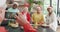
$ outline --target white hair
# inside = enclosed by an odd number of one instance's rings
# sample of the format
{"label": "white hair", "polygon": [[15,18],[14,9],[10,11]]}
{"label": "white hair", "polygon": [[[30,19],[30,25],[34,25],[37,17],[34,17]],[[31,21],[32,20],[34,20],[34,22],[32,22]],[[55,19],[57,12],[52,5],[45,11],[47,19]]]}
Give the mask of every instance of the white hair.
{"label": "white hair", "polygon": [[28,11],[28,7],[24,7],[24,11]]}
{"label": "white hair", "polygon": [[16,2],[14,2],[13,5],[16,4],[18,6],[20,5]]}

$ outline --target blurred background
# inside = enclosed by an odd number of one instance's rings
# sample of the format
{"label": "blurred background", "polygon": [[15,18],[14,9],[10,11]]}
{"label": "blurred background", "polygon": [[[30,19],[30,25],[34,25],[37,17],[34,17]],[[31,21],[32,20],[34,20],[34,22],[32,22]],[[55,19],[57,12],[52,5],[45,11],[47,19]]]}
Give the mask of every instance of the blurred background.
{"label": "blurred background", "polygon": [[[47,8],[50,6],[52,6],[55,13],[56,13],[58,21],[57,19],[57,21],[59,26],[58,27],[57,32],[59,32],[60,28],[60,0],[7,0],[6,3],[6,5],[5,3],[3,7],[5,7],[7,11],[11,6],[12,8],[13,3],[15,2],[19,3],[19,4],[18,8],[20,12],[23,11],[24,5],[28,6],[28,9],[31,15],[34,11],[35,13],[34,7],[38,5],[40,5],[42,8],[42,10],[45,17],[46,15],[48,12],[47,13]],[[5,0],[3,0],[3,1],[4,1]],[[9,29],[8,28],[8,30],[9,30]]]}

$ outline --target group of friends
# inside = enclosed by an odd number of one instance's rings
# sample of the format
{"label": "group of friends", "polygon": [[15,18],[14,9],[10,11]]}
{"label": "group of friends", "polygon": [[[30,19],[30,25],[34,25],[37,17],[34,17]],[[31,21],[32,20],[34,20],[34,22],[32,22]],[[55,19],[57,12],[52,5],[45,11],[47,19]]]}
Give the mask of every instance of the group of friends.
{"label": "group of friends", "polygon": [[[18,6],[19,6],[18,3],[14,2],[12,7],[8,9],[9,12],[17,12],[18,15],[13,16],[16,18],[16,22],[18,22],[20,26],[21,25],[23,28],[24,29],[24,32],[37,32],[37,30],[36,29],[38,28],[38,26],[41,26],[42,24],[45,24],[45,23],[48,24],[49,26],[47,27],[52,28],[55,32],[57,28],[59,26],[57,25],[57,17],[56,17],[56,14],[54,13],[54,11],[53,11],[53,7],[50,6],[47,8],[48,14],[45,16],[46,21],[44,20],[44,14],[42,13],[43,11],[42,11],[42,8],[40,6],[38,6],[34,8],[36,10],[36,12],[33,12],[32,16],[30,16],[30,12],[28,11],[28,7],[27,6],[24,6],[24,8],[22,12],[19,12]],[[5,16],[5,12],[6,10],[4,8],[0,7],[0,25],[2,22],[6,18],[4,17]],[[31,22],[34,24],[32,27]],[[31,20],[33,20],[31,21]],[[38,25],[38,24],[40,24]],[[34,26],[34,27],[33,27]]]}

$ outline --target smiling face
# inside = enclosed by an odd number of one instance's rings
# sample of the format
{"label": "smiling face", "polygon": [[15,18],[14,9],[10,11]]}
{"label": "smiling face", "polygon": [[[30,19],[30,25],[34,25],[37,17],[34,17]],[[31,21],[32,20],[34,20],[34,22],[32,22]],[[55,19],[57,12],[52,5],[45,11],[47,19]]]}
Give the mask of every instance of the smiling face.
{"label": "smiling face", "polygon": [[28,7],[24,7],[23,13],[24,11],[24,13],[28,12]]}
{"label": "smiling face", "polygon": [[49,13],[52,13],[52,7],[48,7],[47,10]]}
{"label": "smiling face", "polygon": [[37,7],[37,13],[41,13],[42,9],[41,11],[41,7]]}
{"label": "smiling face", "polygon": [[13,9],[17,8],[17,5],[15,3],[13,6]]}

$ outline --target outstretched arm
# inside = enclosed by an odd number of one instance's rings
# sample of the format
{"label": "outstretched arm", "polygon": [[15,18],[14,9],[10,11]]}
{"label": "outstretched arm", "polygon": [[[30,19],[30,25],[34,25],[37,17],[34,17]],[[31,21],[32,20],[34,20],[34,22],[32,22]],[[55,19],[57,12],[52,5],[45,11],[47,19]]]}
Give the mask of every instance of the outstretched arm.
{"label": "outstretched arm", "polygon": [[23,26],[24,30],[24,32],[36,32],[36,31],[30,24],[24,17],[22,14],[18,13],[18,17],[17,15],[15,16],[17,20],[18,23]]}
{"label": "outstretched arm", "polygon": [[15,15],[16,21],[21,25],[25,25],[23,24],[29,23],[21,13],[18,13],[18,17],[17,15]]}
{"label": "outstretched arm", "polygon": [[5,9],[1,7],[0,8],[0,25],[3,20],[5,15]]}

